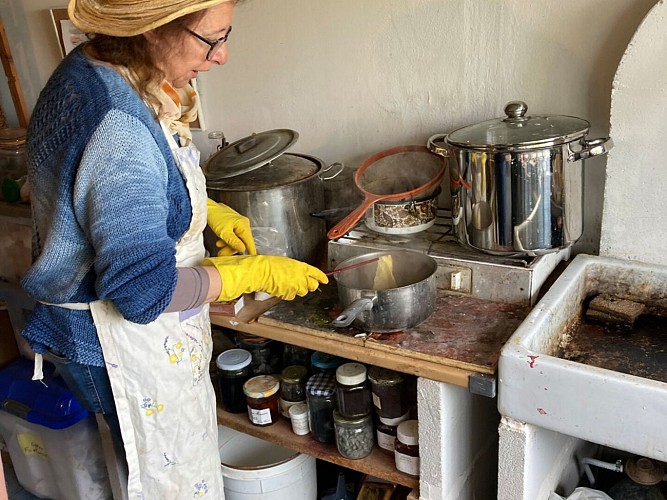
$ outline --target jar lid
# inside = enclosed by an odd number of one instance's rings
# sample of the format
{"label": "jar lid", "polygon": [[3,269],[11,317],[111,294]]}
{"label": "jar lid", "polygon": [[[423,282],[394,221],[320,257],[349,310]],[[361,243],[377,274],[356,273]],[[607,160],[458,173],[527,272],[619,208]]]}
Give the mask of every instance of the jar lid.
{"label": "jar lid", "polygon": [[27,133],[25,128],[0,128],[0,149],[15,149],[19,147],[24,145],[26,141],[26,135]]}
{"label": "jar lid", "polygon": [[298,417],[304,415],[308,413],[308,407],[306,403],[300,402],[290,406],[288,412],[291,418]]}
{"label": "jar lid", "polygon": [[276,129],[253,134],[228,145],[212,155],[206,162],[203,167],[204,174],[209,181],[219,181],[239,176],[246,173],[251,172],[270,163],[281,155],[298,140],[298,132],[287,129]]}
{"label": "jar lid", "polygon": [[354,362],[346,363],[339,366],[336,371],[336,378],[338,382],[344,385],[355,385],[363,383],[367,377],[367,372],[366,368],[363,364]]}
{"label": "jar lid", "polygon": [[409,411],[403,415],[394,418],[390,418],[379,416],[379,419],[383,424],[394,427],[401,423],[402,422],[406,421],[409,417]]}
{"label": "jar lid", "polygon": [[341,365],[344,361],[343,358],[318,351],[315,351],[311,356],[311,362],[312,366],[317,368],[324,369],[334,369]]}
{"label": "jar lid", "polygon": [[349,418],[342,415],[338,410],[333,410],[333,418],[336,423],[340,423],[344,424],[355,425],[365,424],[371,420],[371,413],[366,414],[361,416]]}
{"label": "jar lid", "polygon": [[461,128],[446,135],[446,143],[462,148],[488,151],[489,147],[499,151],[506,151],[535,149],[568,143],[579,139],[587,133],[590,127],[590,123],[584,119],[563,115],[526,115],[528,108],[524,101],[512,101],[507,103],[504,110],[507,117],[497,118]]}
{"label": "jar lid", "polygon": [[237,338],[240,343],[247,344],[253,346],[261,346],[275,342],[271,339],[262,337],[251,334],[242,333],[238,333]]}
{"label": "jar lid", "polygon": [[405,374],[392,370],[376,366],[373,366],[369,369],[368,376],[372,383],[377,384],[381,384],[392,385],[397,384],[405,380]]}
{"label": "jar lid", "polygon": [[297,384],[303,382],[307,376],[308,371],[306,367],[301,365],[291,365],[284,368],[281,373],[281,378],[283,382]]}
{"label": "jar lid", "polygon": [[306,385],[307,392],[312,396],[325,397],[329,397],[335,394],[336,390],[335,379],[334,375],[330,373],[317,373],[309,378]]}
{"label": "jar lid", "polygon": [[397,438],[403,443],[407,445],[418,445],[419,432],[418,431],[418,420],[407,420],[400,423],[397,428]]}
{"label": "jar lid", "polygon": [[244,383],[243,390],[248,397],[257,398],[269,397],[277,392],[279,388],[279,380],[271,375],[260,375],[251,378]]}
{"label": "jar lid", "polygon": [[239,370],[251,364],[252,357],[249,351],[242,349],[230,349],[221,353],[220,353],[216,359],[216,364],[219,369],[229,371],[234,371]]}

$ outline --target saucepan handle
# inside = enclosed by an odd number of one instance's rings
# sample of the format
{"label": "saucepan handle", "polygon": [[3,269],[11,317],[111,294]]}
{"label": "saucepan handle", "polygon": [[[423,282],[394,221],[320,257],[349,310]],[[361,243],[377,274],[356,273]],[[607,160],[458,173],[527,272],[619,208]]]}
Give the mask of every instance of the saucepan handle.
{"label": "saucepan handle", "polygon": [[354,321],[361,312],[371,310],[375,301],[375,297],[372,298],[364,297],[355,300],[346,307],[336,319],[332,321],[332,325],[336,327],[347,327]]}

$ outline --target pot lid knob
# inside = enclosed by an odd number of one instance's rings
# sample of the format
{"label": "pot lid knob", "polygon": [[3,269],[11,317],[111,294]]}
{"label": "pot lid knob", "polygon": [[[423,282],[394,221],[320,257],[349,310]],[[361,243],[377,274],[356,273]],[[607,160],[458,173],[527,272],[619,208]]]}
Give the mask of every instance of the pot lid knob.
{"label": "pot lid knob", "polygon": [[525,115],[528,108],[525,102],[521,101],[510,101],[505,105],[504,111],[507,117],[504,121],[508,122],[521,121],[526,120]]}

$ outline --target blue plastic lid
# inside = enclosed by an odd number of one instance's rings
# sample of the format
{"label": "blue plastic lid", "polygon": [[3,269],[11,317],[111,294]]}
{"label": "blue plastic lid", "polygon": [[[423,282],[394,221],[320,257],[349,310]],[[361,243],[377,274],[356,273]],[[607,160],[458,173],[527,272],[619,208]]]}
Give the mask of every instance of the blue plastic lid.
{"label": "blue plastic lid", "polygon": [[43,381],[32,381],[34,361],[22,358],[3,368],[0,372],[0,408],[29,422],[41,425],[53,429],[63,429],[71,426],[88,416],[90,412],[81,406],[60,376],[54,375],[55,368],[49,363],[44,363],[43,371],[44,375]]}
{"label": "blue plastic lid", "polygon": [[249,351],[242,349],[230,349],[219,354],[216,360],[216,364],[219,369],[225,371],[237,371],[251,364],[252,356]]}
{"label": "blue plastic lid", "polygon": [[315,351],[311,356],[311,366],[322,369],[335,369],[346,361],[343,358],[318,351]]}

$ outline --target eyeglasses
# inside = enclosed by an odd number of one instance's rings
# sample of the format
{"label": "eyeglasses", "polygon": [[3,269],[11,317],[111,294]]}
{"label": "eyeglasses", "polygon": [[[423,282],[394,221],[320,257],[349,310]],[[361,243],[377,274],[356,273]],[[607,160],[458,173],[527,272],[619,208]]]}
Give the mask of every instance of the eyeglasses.
{"label": "eyeglasses", "polygon": [[229,26],[225,35],[215,41],[211,41],[203,37],[197,33],[187,28],[185,28],[188,32],[201,41],[205,43],[210,47],[206,55],[206,60],[211,60],[217,52],[226,42],[232,30],[232,26]]}

